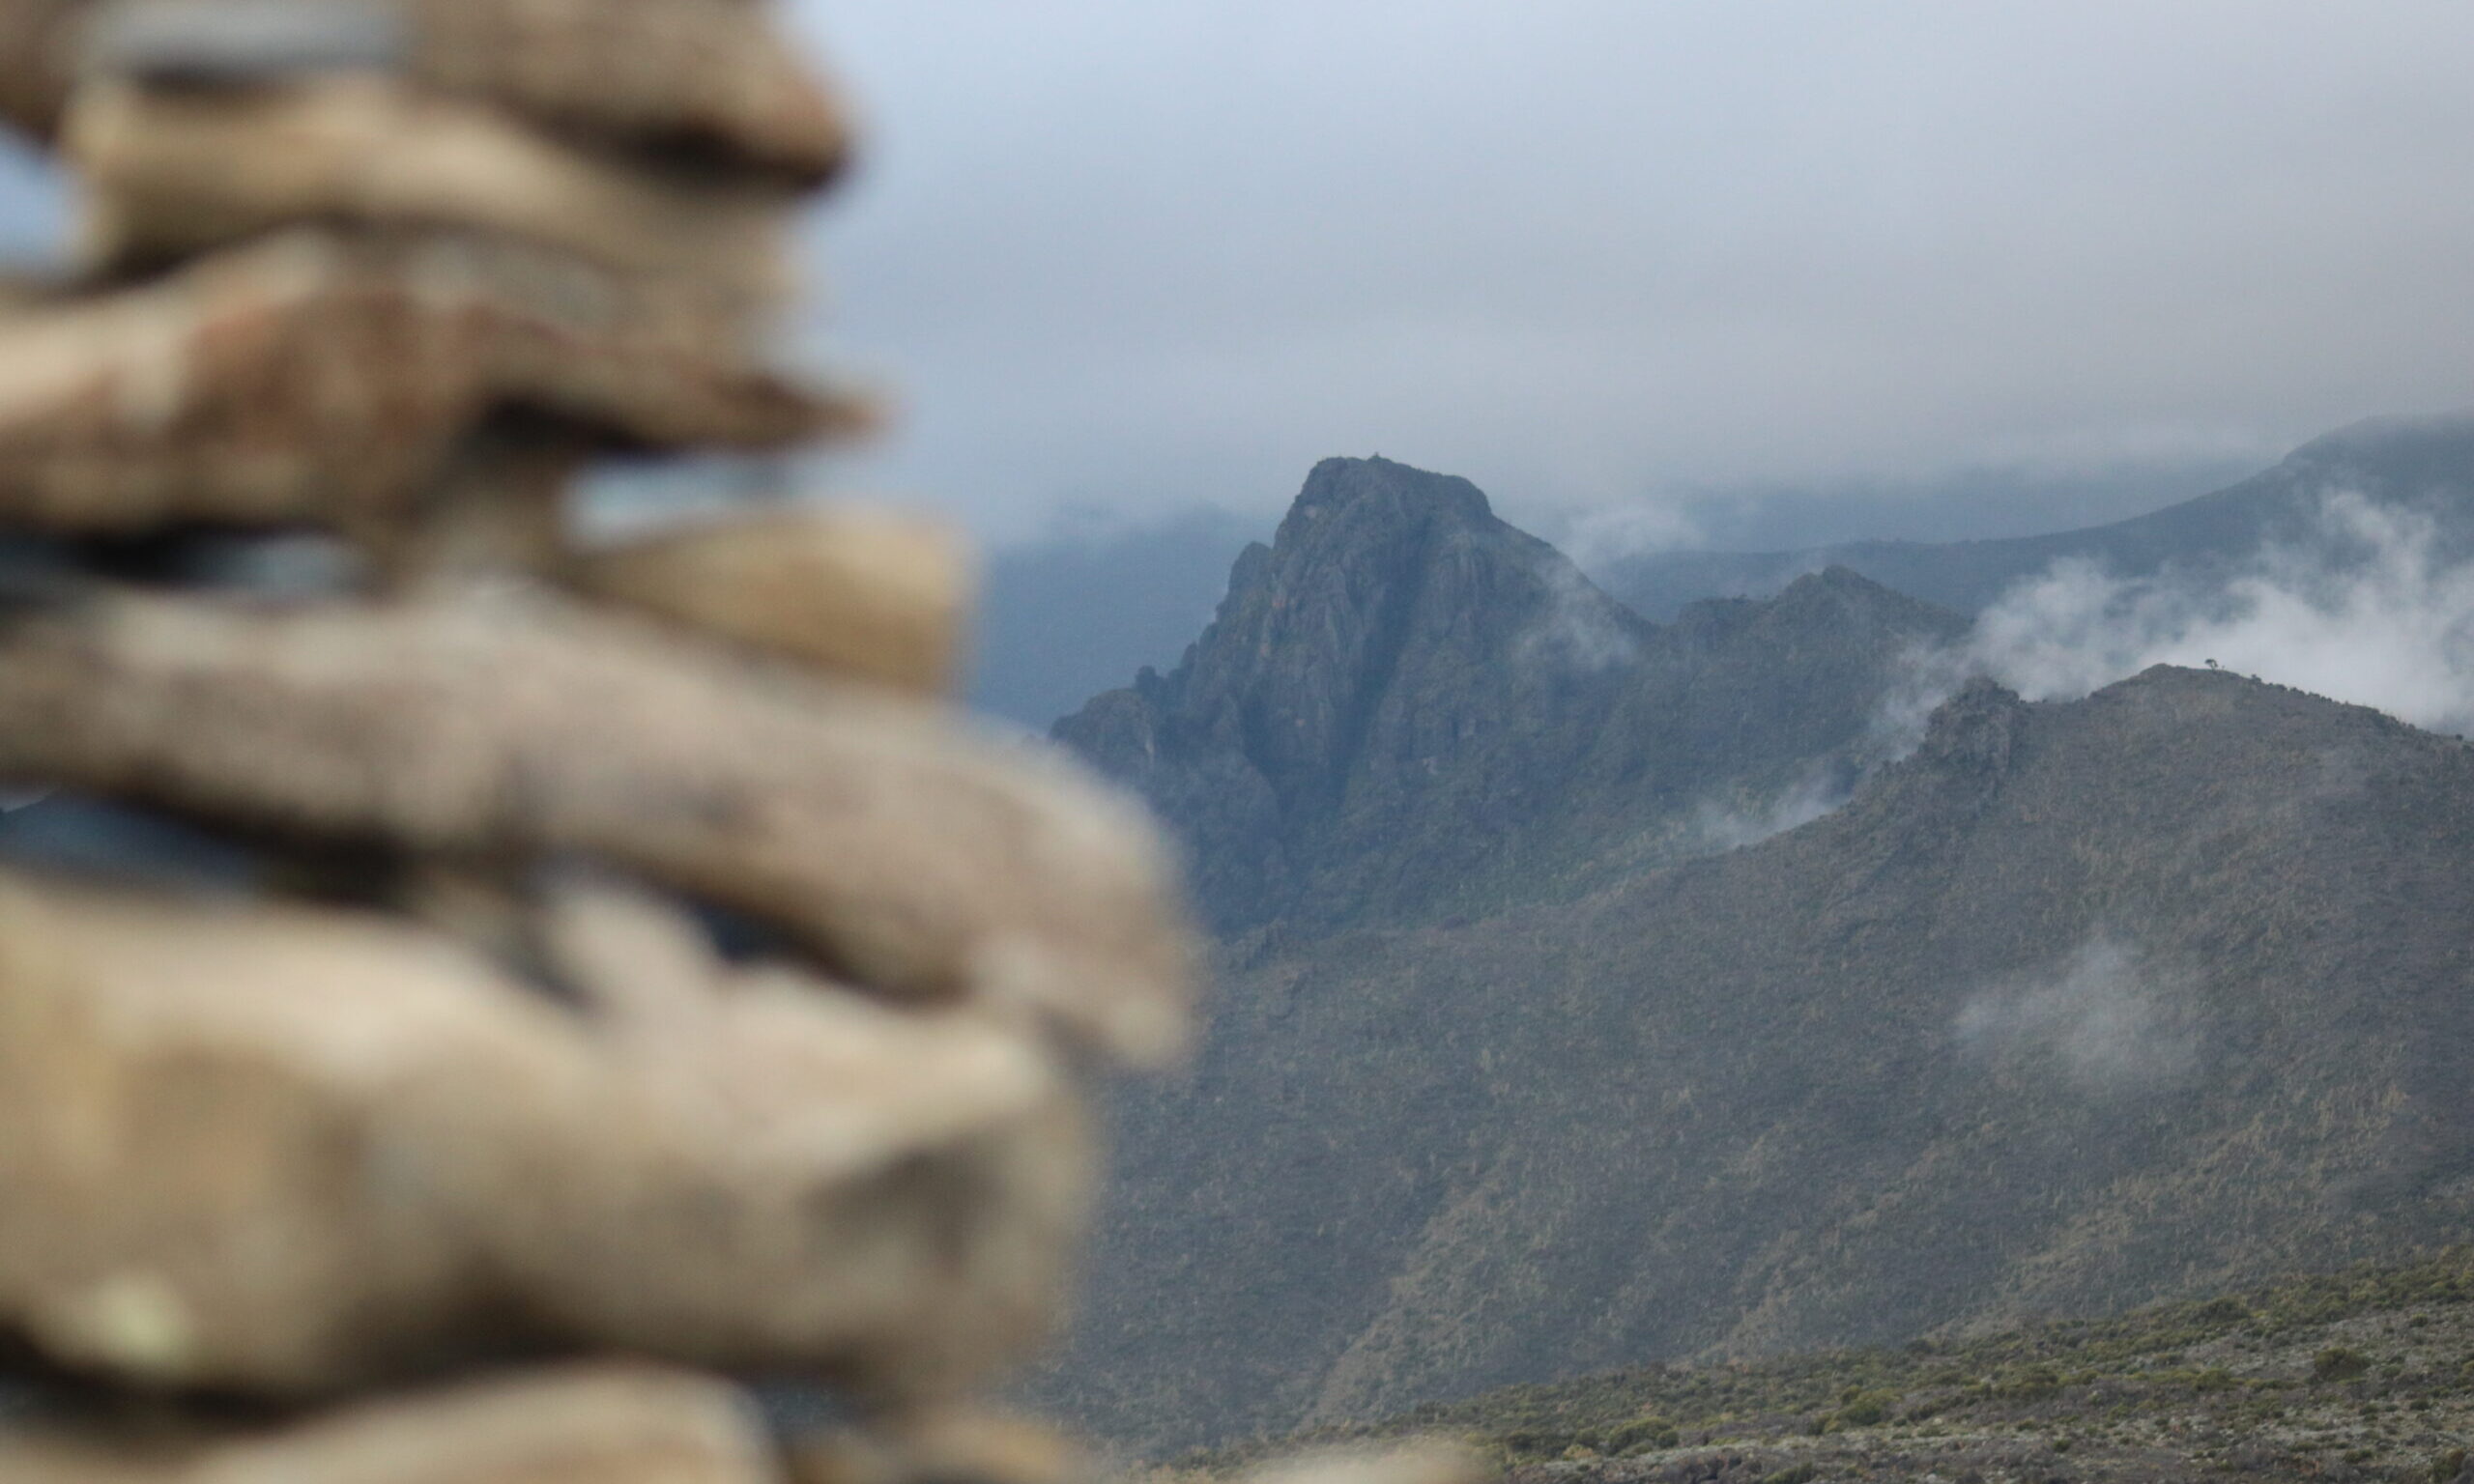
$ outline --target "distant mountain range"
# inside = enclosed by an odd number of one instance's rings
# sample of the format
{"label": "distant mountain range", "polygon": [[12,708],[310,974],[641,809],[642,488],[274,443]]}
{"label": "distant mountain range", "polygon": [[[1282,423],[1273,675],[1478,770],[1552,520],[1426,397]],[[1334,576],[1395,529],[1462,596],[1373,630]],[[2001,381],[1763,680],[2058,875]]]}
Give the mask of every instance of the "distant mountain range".
{"label": "distant mountain range", "polygon": [[[1582,564],[1601,588],[1640,614],[1663,622],[1707,597],[1773,595],[1797,578],[1839,564],[1903,593],[1967,614],[1981,609],[2012,582],[2041,572],[2059,556],[2089,556],[2124,576],[2143,576],[2173,563],[2202,574],[2247,558],[2266,541],[2308,534],[2317,498],[2329,489],[2353,488],[2380,499],[2417,501],[2437,511],[2445,538],[2460,553],[2474,547],[2474,415],[2368,421],[2308,443],[2273,470],[2133,520],[2021,538],[1937,542],[1866,540],[1756,551],[1680,550],[1629,556],[1594,556]],[[1151,522],[1074,525],[992,553],[984,585],[971,699],[977,707],[1041,730],[1145,665],[1166,671],[1212,614],[1233,556],[1268,525],[1223,510],[1199,507]],[[2060,485],[1990,474],[1936,484],[1930,500],[1913,510],[1876,491],[1798,494],[1756,524],[1774,530],[1803,511],[1844,529],[1853,509],[1889,519],[1953,521],[1968,490],[1985,503],[2059,499]],[[2119,509],[2135,477],[2118,471],[2100,480],[2101,504]],[[2199,471],[2177,467],[2153,472],[2160,488],[2190,487]]]}
{"label": "distant mountain range", "polygon": [[[2277,1272],[2403,1253],[2468,1230],[2474,1184],[2474,750],[2371,712],[2228,674],[2160,668],[2072,703],[2035,704],[1980,683],[1942,703],[1911,756],[1886,718],[1916,698],[1909,654],[1950,641],[1965,620],[1844,569],[1803,576],[1771,597],[1696,603],[1656,624],[1617,604],[1460,481],[1372,459],[1318,465],[1275,540],[1241,556],[1218,616],[1175,670],[1095,699],[1056,734],[1150,799],[1192,852],[1225,970],[1211,1037],[1188,1078],[1128,1096],[1118,1184],[1073,1353],[1039,1387],[1104,1434],[1155,1448],[1379,1413],[1492,1385],[1666,1357],[1880,1341],[2050,1312],[2100,1312]],[[2469,487],[2474,449],[2448,429],[2392,425],[2348,433],[2151,528],[2156,560],[2232,559],[2337,477],[2410,499]]]}
{"label": "distant mountain range", "polygon": [[1594,575],[1609,592],[1642,614],[1662,618],[1702,598],[1774,593],[1801,574],[1839,564],[1903,593],[1971,614],[1989,605],[2012,585],[2070,556],[2095,560],[2120,576],[2144,576],[2176,564],[2200,577],[2251,557],[2266,546],[2310,541],[2318,505],[2330,492],[2354,491],[2382,503],[2419,505],[2436,514],[2446,558],[2474,556],[2474,415],[2368,420],[2306,443],[2272,469],[2222,490],[2121,522],[2050,534],[1962,542],[1867,541],[1766,553],[1678,551],[1619,557],[1599,563]]}

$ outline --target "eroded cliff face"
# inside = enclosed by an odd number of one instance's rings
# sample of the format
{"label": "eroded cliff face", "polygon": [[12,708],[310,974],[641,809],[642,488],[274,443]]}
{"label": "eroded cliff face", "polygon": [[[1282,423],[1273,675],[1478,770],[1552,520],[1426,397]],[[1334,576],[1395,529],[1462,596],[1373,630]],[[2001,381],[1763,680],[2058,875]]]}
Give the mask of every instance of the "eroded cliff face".
{"label": "eroded cliff face", "polygon": [[1270,547],[1251,546],[1237,561],[1217,618],[1168,676],[1148,671],[1058,724],[1055,735],[1146,797],[1187,845],[1208,920],[1224,935],[1271,925],[1291,935],[1377,921],[1439,920],[1573,892],[1641,866],[1740,842],[1746,825],[1789,796],[1841,793],[1869,756],[1881,699],[1900,681],[1910,648],[1955,633],[1957,619],[1838,570],[1808,577],[1772,600],[1697,604],[1671,626],[1651,625],[1604,595],[1551,547],[1499,520],[1468,481],[1376,459],[1328,459],[1314,469]]}

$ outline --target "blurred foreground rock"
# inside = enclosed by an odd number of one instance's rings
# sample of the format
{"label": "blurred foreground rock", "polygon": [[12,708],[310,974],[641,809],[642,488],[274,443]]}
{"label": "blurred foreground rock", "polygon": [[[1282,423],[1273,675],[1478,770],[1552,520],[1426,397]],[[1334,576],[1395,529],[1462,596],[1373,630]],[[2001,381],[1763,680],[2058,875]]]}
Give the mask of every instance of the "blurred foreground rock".
{"label": "blurred foreground rock", "polygon": [[362,842],[382,851],[520,863],[551,852],[581,852],[762,921],[830,964],[885,992],[1049,1021],[1136,1062],[1159,1060],[1181,1042],[1189,949],[1166,885],[1165,858],[1138,814],[1051,757],[974,738],[944,714],[811,675],[749,667],[724,652],[544,595],[457,592],[431,599],[263,613],[222,603],[129,596],[92,599],[18,619],[0,634],[0,771],[158,805],[244,830]]}
{"label": "blurred foreground rock", "polygon": [[593,594],[676,620],[683,625],[901,691],[935,697],[953,685],[965,614],[960,598],[968,584],[958,543],[939,526],[878,511],[842,509],[761,517],[655,535],[590,553],[581,558],[581,583]]}
{"label": "blurred foreground rock", "polygon": [[0,517],[21,528],[68,533],[148,532],[181,521],[242,527],[325,526],[376,541],[408,538],[425,503],[455,471],[452,457],[494,414],[520,409],[573,432],[556,446],[774,448],[865,423],[855,403],[783,379],[758,357],[739,309],[701,285],[634,277],[530,243],[458,234],[378,236],[304,228],[267,237],[131,287],[67,294],[0,322]]}
{"label": "blurred foreground rock", "polygon": [[1170,861],[1143,814],[1038,744],[977,733],[946,706],[969,579],[952,540],[908,516],[772,502],[746,518],[588,540],[569,512],[571,481],[597,457],[787,450],[865,428],[868,405],[772,364],[792,218],[847,154],[842,113],[757,0],[0,0],[0,113],[63,153],[87,213],[68,274],[0,303],[0,779],[57,828],[0,819],[0,1481],[29,1484],[1074,1484],[1098,1467],[1068,1440],[974,1399],[1058,1323],[1094,1191],[1093,1072],[1167,1062],[1188,1042],[1194,953]]}
{"label": "blurred foreground rock", "polygon": [[613,1365],[535,1375],[346,1407],[303,1423],[245,1429],[175,1428],[133,1439],[89,1423],[0,1434],[0,1476],[14,1484],[775,1484],[785,1477],[754,1411],[727,1384],[683,1373]]}
{"label": "blurred foreground rock", "polygon": [[122,74],[164,81],[216,73],[229,80],[314,69],[383,71],[444,96],[486,100],[551,130],[647,146],[690,144],[804,185],[818,185],[836,171],[848,151],[848,127],[833,95],[782,39],[767,6],[749,0],[315,0],[293,4],[198,0],[112,5],[105,0],[7,0],[0,4],[0,116],[42,140],[56,135],[84,68],[99,63]]}
{"label": "blurred foreground rock", "polygon": [[552,949],[584,1003],[557,1002],[443,935],[366,913],[150,900],[136,895],[0,876],[0,1316],[65,1365],[169,1386],[313,1394],[501,1353],[613,1347],[746,1369],[804,1367],[862,1388],[906,1394],[970,1382],[1045,1330],[1090,1188],[1087,1150],[1061,1077],[1036,1044],[974,1015],[902,1013],[784,965],[727,966],[674,914],[639,895],[580,887],[553,909]]}

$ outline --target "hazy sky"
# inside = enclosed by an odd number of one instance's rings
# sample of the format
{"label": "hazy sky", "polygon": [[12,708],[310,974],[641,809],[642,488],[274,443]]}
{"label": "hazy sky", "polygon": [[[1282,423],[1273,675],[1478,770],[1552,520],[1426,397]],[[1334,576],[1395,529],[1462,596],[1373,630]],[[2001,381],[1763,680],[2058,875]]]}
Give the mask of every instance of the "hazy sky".
{"label": "hazy sky", "polygon": [[2357,415],[2474,404],[2474,5],[2396,0],[2361,10],[2287,0],[1877,3],[1769,0],[803,0],[802,19],[866,108],[868,169],[825,218],[832,344],[904,390],[904,431],[850,479],[924,492],[995,533],[1027,529],[1063,502],[1142,512],[1200,501],[1272,511],[1322,454],[1369,451],[1470,475],[1516,511],[1661,501],[1713,487],[1887,483],[2014,465],[2043,476],[2257,459]]}
{"label": "hazy sky", "polygon": [[[942,503],[996,537],[1041,529],[1062,506],[1142,515],[1208,502],[1269,521],[1321,455],[1374,452],[1472,476],[1513,514],[1560,533],[1571,512],[1616,509],[1597,536],[1776,542],[1783,530],[1856,535],[1908,498],[1928,532],[1992,470],[2001,505],[1952,533],[2021,529],[2123,513],[2363,414],[2474,405],[2474,4],[2397,0],[2360,9],[2287,0],[793,0],[800,26],[860,99],[869,132],[865,171],[821,215],[815,241],[828,300],[810,318],[821,344],[900,391],[900,433],[835,479]],[[0,250],[21,250],[58,230],[17,160],[0,156]],[[1725,496],[1769,490],[1766,520],[1730,519]]]}

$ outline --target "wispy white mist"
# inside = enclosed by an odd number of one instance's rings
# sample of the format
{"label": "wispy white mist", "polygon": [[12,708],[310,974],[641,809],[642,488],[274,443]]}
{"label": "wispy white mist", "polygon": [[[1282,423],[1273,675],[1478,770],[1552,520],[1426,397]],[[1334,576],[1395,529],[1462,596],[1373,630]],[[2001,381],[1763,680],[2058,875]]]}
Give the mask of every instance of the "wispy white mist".
{"label": "wispy white mist", "polygon": [[2049,972],[1997,985],[1972,996],[1957,1014],[1953,1029],[1959,1045],[1971,1056],[2017,1066],[2047,1066],[2086,1092],[2110,1095],[2155,1090],[2181,1080],[2197,1063],[2198,1036],[2172,997],[2172,978],[2155,971],[2132,947],[2098,932]]}
{"label": "wispy white mist", "polygon": [[1554,545],[1584,572],[1596,572],[1625,558],[1706,545],[1706,532],[1689,512],[1672,502],[1639,501],[1601,505],[1576,512],[1558,512],[1555,526],[1548,529]]}
{"label": "wispy white mist", "polygon": [[1846,802],[1852,788],[1835,768],[1817,767],[1775,797],[1753,805],[1728,805],[1715,800],[1704,800],[1696,811],[1692,828],[1710,850],[1724,851],[1749,845],[1820,818]]}
{"label": "wispy white mist", "polygon": [[2210,665],[2381,710],[2420,727],[2449,732],[2474,732],[2474,564],[2445,558],[2434,521],[2423,512],[2340,492],[2323,500],[2311,538],[2270,547],[2228,573],[2169,569],[2155,576],[2125,578],[2086,560],[2066,560],[2017,585],[1984,613],[1960,646],[1917,655],[1914,685],[1884,709],[1884,729],[1913,736],[1929,709],[1970,676],[1988,675],[2031,699],[2073,699],[2157,664]]}
{"label": "wispy white mist", "polygon": [[1631,662],[1638,654],[1637,642],[1625,626],[1621,610],[1567,560],[1551,556],[1539,562],[1538,571],[1547,589],[1547,604],[1515,644],[1515,657],[1524,664],[1549,663],[1590,674]]}

